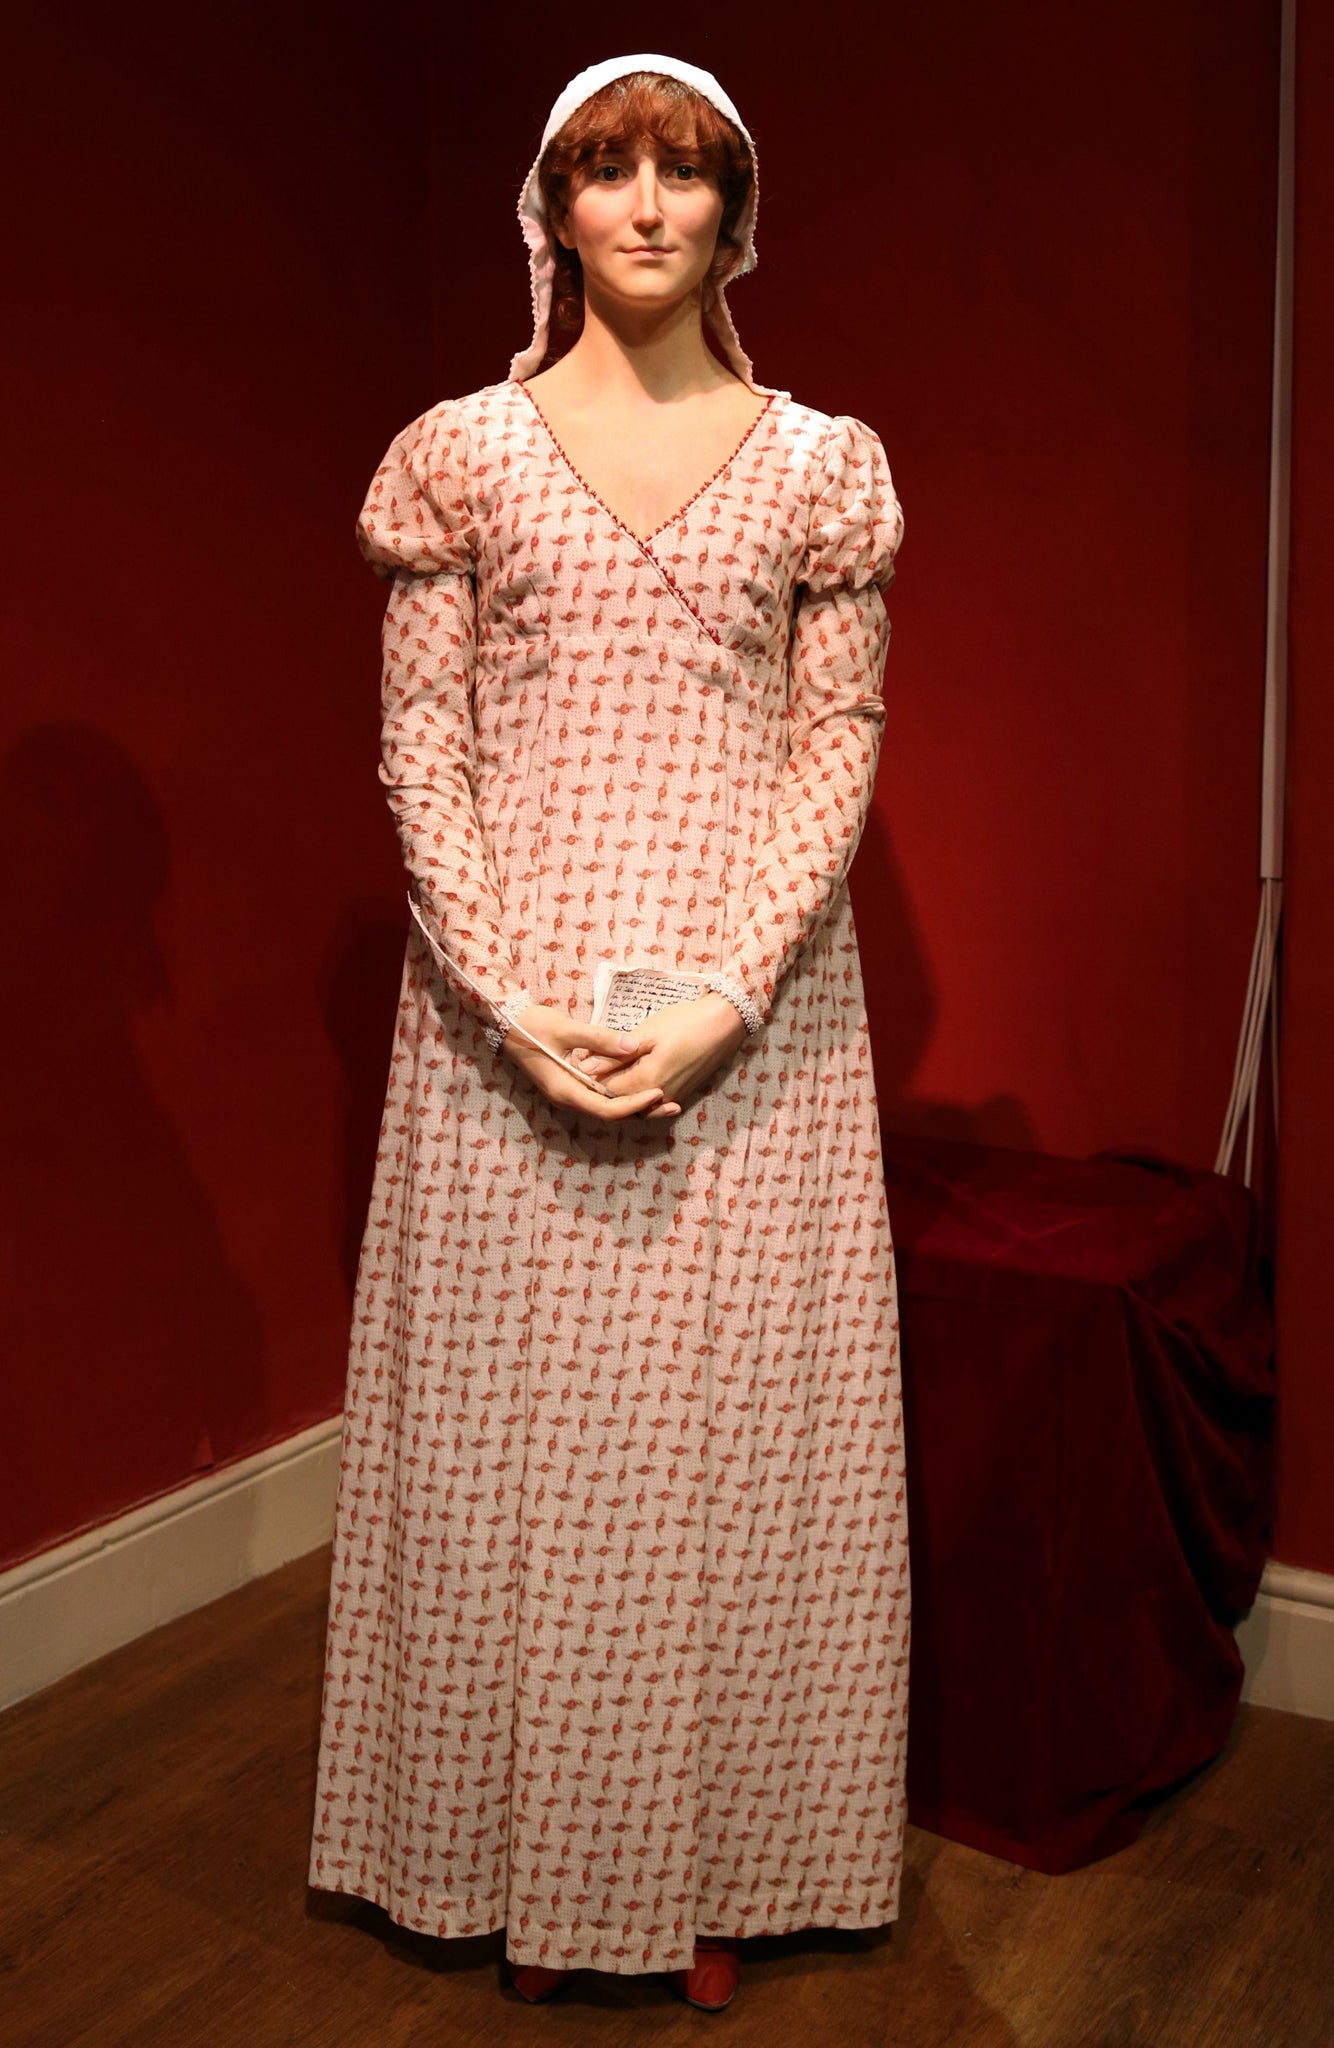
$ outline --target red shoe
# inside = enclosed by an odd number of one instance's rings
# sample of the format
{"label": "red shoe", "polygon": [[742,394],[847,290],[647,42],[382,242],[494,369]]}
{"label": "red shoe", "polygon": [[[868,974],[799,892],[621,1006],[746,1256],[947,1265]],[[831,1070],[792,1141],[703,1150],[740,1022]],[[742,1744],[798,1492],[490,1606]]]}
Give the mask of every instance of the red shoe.
{"label": "red shoe", "polygon": [[571,1974],[570,1970],[536,1965],[512,1965],[512,1980],[516,1989],[529,2002],[538,2002],[550,1996]]}
{"label": "red shoe", "polygon": [[696,1938],[694,1963],[689,1967],[667,1972],[669,1983],[691,2005],[706,2011],[719,2011],[729,2004],[737,1989],[740,1970],[739,1941],[732,1938],[701,1936]]}

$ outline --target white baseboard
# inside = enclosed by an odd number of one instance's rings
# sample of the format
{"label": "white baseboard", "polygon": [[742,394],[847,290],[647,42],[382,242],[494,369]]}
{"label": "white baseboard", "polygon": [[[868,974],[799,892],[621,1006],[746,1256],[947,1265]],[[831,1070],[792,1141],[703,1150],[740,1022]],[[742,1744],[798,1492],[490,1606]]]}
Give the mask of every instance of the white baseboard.
{"label": "white baseboard", "polygon": [[1334,1720],[1334,1576],[1270,1560],[1265,1569],[1254,1606],[1235,1632],[1246,1670],[1242,1697],[1250,1703],[1324,1720]]}
{"label": "white baseboard", "polygon": [[[205,1476],[0,1574],[0,1711],[99,1657],[331,1540],[341,1445],[341,1413],[218,1473]],[[1334,1577],[1270,1560],[1254,1606],[1235,1633],[1247,1668],[1242,1697],[1255,1704],[1334,1721]]]}
{"label": "white baseboard", "polygon": [[0,1711],[150,1630],[188,1613],[330,1541],[340,1461],[342,1414],[166,1494],[0,1573]]}

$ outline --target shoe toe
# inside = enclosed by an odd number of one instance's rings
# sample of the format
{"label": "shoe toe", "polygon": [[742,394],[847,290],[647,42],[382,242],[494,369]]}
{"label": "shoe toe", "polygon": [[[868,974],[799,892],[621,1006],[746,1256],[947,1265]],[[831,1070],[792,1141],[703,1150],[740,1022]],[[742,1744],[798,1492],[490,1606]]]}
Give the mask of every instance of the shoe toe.
{"label": "shoe toe", "polygon": [[530,2002],[537,2002],[551,1995],[569,1976],[568,1970],[536,1965],[513,1965],[512,1970],[512,1980],[520,1995]]}
{"label": "shoe toe", "polygon": [[739,1982],[740,1961],[736,1946],[719,1938],[702,1937],[697,1939],[694,1965],[670,1973],[672,1984],[688,2002],[699,2008],[714,2011],[724,2008],[735,1994]]}

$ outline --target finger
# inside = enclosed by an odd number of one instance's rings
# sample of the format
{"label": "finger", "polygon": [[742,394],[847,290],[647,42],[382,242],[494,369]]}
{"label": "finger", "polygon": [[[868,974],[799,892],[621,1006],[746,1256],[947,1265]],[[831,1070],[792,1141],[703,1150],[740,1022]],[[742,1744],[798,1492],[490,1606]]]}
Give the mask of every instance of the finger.
{"label": "finger", "polygon": [[600,1076],[606,1072],[622,1070],[639,1056],[637,1052],[628,1050],[619,1054],[610,1054],[589,1052],[580,1063],[590,1071]]}
{"label": "finger", "polygon": [[641,1042],[631,1033],[605,1028],[584,1026],[585,1040],[590,1050],[598,1054],[606,1054],[618,1057],[628,1055],[632,1056],[643,1049]]}
{"label": "finger", "polygon": [[664,1096],[663,1084],[652,1081],[645,1075],[636,1075],[613,1071],[601,1078],[601,1086],[606,1089],[613,1098],[622,1099],[629,1096],[642,1094],[646,1090],[654,1090],[660,1100]]}
{"label": "finger", "polygon": [[663,1091],[660,1085],[643,1086],[634,1090],[612,1091],[605,1082],[596,1088],[591,1083],[585,1092],[576,1076],[572,1086],[563,1078],[557,1081],[554,1077],[550,1082],[539,1083],[550,1101],[561,1107],[571,1107],[600,1117],[618,1120],[627,1115],[638,1114],[662,1100]]}
{"label": "finger", "polygon": [[611,1099],[596,1097],[596,1108],[593,1113],[605,1121],[620,1121],[632,1116],[650,1114],[661,1101],[662,1091],[655,1088]]}

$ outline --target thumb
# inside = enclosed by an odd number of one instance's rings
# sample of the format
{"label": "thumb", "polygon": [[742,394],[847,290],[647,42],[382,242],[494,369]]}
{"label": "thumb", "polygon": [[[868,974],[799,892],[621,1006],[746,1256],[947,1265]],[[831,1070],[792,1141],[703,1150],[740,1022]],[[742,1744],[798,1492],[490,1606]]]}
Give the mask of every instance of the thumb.
{"label": "thumb", "polygon": [[606,1027],[590,1027],[584,1027],[583,1040],[591,1051],[617,1055],[640,1050],[640,1041],[634,1033],[617,1031]]}

